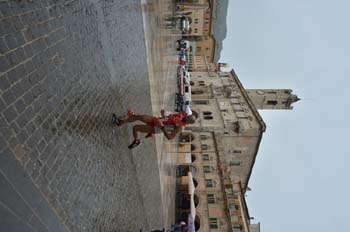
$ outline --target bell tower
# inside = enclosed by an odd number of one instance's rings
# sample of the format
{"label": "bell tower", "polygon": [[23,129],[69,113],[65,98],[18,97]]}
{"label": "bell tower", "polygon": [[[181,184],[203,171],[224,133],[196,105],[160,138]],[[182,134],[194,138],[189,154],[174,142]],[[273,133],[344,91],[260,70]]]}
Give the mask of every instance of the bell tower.
{"label": "bell tower", "polygon": [[293,109],[292,103],[296,102],[300,100],[296,95],[292,94],[292,90],[290,89],[246,89],[246,91],[255,106],[258,110],[277,109]]}

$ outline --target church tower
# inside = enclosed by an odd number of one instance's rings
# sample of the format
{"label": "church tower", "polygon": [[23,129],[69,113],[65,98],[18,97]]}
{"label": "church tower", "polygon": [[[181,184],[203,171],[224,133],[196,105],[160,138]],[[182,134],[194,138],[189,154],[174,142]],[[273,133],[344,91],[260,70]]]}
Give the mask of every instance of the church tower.
{"label": "church tower", "polygon": [[255,106],[258,110],[273,109],[293,109],[292,103],[296,102],[300,100],[296,95],[292,94],[292,90],[290,89],[247,89],[246,91]]}

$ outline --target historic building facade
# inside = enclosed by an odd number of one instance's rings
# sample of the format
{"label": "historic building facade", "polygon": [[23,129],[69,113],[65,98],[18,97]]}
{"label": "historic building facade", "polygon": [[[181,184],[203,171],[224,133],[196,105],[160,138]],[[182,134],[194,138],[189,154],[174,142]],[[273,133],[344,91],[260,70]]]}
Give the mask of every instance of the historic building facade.
{"label": "historic building facade", "polygon": [[196,225],[197,231],[228,231],[239,232],[260,231],[260,224],[252,224],[245,199],[244,194],[247,188],[263,134],[266,126],[257,109],[292,109],[292,104],[299,99],[288,89],[245,89],[242,85],[234,71],[228,72],[214,72],[215,65],[206,63],[207,70],[197,68],[196,71],[191,72],[191,89],[192,99],[191,103],[192,109],[198,112],[199,116],[195,124],[186,127],[186,131],[181,134],[178,146],[179,167],[178,172],[178,186],[179,198],[177,199],[178,211],[177,218],[184,220],[191,210],[185,197],[189,180],[187,174],[190,170],[192,174],[195,188]]}

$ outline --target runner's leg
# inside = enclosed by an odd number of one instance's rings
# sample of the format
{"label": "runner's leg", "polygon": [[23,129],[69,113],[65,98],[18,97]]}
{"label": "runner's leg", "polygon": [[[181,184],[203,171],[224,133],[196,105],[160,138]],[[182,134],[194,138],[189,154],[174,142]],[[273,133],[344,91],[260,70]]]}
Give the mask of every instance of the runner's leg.
{"label": "runner's leg", "polygon": [[152,132],[153,129],[154,128],[148,125],[135,125],[133,128],[133,134],[134,140],[137,140],[138,138],[138,132],[144,133],[148,133],[147,134]]}

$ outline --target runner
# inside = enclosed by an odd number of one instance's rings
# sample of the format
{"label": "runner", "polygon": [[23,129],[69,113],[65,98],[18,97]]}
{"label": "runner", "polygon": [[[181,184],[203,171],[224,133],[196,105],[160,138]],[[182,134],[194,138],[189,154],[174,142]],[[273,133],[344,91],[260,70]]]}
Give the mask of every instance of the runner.
{"label": "runner", "polygon": [[128,116],[122,119],[118,119],[114,113],[113,116],[113,121],[117,126],[121,126],[127,123],[131,123],[136,121],[140,121],[146,124],[137,125],[133,126],[133,133],[134,141],[128,147],[130,150],[136,147],[140,144],[140,140],[138,137],[138,132],[147,133],[146,138],[151,137],[157,133],[163,133],[165,137],[169,140],[173,139],[178,133],[182,131],[184,127],[188,124],[193,124],[198,116],[199,115],[188,107],[187,106],[186,111],[178,113],[171,114],[167,116],[165,115],[165,111],[161,109],[161,117],[157,117],[149,115],[136,115],[133,110],[128,110]]}

